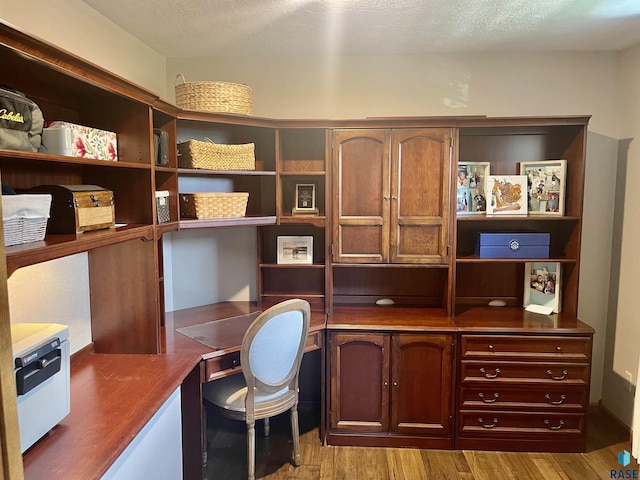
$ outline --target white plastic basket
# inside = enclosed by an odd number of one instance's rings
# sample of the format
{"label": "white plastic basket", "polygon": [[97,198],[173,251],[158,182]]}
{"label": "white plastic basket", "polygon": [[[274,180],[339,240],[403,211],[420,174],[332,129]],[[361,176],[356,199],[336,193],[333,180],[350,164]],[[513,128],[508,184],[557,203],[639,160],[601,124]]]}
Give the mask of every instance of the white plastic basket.
{"label": "white plastic basket", "polygon": [[2,209],[4,236],[5,246],[9,246],[34,242],[43,240],[46,234],[47,222],[50,214],[50,210],[52,195],[48,194],[26,194],[22,195],[2,195]]}

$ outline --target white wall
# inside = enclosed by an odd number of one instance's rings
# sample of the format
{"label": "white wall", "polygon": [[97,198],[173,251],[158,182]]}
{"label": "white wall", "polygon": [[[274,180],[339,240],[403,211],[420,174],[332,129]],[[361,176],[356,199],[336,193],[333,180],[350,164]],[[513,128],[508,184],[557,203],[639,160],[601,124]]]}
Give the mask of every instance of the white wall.
{"label": "white wall", "polygon": [[602,397],[603,403],[628,425],[633,417],[633,392],[629,392],[626,378],[627,372],[631,373],[634,385],[638,386],[640,346],[640,312],[638,308],[640,259],[640,212],[637,191],[637,180],[640,176],[640,45],[624,52],[621,57],[618,89],[621,93],[618,104],[620,123],[620,145],[618,186],[616,192],[615,232],[614,241],[619,254],[612,257],[611,301],[607,344],[604,369],[606,373]]}
{"label": "white wall", "polygon": [[79,0],[24,0],[14,1],[2,0],[0,4],[0,20],[10,24],[25,32],[44,40],[100,66],[164,97],[166,93],[165,74],[165,58]]}

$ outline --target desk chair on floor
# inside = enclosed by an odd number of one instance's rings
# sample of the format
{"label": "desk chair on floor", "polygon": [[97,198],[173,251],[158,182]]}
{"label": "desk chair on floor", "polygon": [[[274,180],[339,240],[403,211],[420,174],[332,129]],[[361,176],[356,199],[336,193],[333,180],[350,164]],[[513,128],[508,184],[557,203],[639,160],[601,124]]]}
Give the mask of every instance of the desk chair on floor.
{"label": "desk chair on floor", "polygon": [[293,465],[300,466],[300,457],[298,416],[298,377],[310,322],[310,307],[307,301],[293,298],[273,306],[262,313],[256,318],[245,333],[242,344],[240,357],[242,372],[203,385],[203,397],[218,408],[223,415],[236,420],[245,420],[247,428],[248,479],[253,480],[255,476],[255,420],[265,419],[265,436],[269,433],[268,418],[290,410],[293,446]]}

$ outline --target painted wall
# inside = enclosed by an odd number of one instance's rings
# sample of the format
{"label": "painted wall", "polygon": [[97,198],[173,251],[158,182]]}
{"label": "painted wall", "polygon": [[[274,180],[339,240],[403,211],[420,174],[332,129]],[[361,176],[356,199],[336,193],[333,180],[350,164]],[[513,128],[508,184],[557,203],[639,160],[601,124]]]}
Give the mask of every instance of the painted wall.
{"label": "painted wall", "polygon": [[162,96],[166,96],[166,85],[164,80],[166,73],[165,58],[79,0],[20,0],[20,1],[0,1],[0,20],[13,25],[20,30],[42,39],[132,81],[137,84]]}
{"label": "painted wall", "polygon": [[640,176],[640,45],[624,52],[621,56],[618,90],[621,94],[618,101],[620,132],[617,183],[615,191],[616,208],[614,218],[614,246],[612,260],[609,320],[604,369],[605,375],[602,396],[603,403],[629,426],[633,417],[633,391],[629,391],[628,375],[631,375],[633,385],[638,386],[640,346],[640,311],[638,307],[638,272],[640,268],[640,212],[637,195],[637,180]]}

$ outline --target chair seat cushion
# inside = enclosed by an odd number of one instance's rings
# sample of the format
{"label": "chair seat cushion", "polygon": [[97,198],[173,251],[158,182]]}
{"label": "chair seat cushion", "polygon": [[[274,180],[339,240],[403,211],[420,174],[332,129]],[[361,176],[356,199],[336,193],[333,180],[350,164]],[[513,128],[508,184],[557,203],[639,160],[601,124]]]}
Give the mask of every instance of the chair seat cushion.
{"label": "chair seat cushion", "polygon": [[[208,382],[203,385],[203,397],[213,404],[225,410],[240,413],[245,412],[245,401],[247,393],[247,388],[243,373],[238,373],[212,382]],[[283,411],[291,407],[286,405],[290,400],[295,402],[295,394],[286,387],[274,393],[265,393],[255,388],[255,400],[256,418],[261,418],[261,406],[270,407],[274,404],[283,403]]]}

